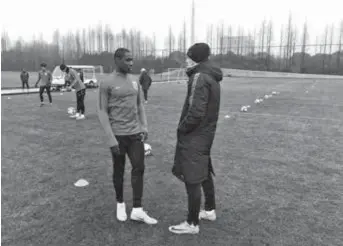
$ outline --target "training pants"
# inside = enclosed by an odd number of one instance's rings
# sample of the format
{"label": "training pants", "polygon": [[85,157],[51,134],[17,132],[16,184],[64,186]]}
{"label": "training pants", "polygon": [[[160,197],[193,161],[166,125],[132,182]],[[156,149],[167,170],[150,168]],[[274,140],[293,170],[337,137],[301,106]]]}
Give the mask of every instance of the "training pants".
{"label": "training pants", "polygon": [[201,203],[201,186],[202,188],[204,193],[205,199],[205,209],[206,211],[210,211],[215,209],[215,197],[214,184],[211,172],[209,172],[209,174],[208,179],[198,184],[190,184],[186,183],[186,188],[188,199],[188,214],[187,221],[189,224],[198,225],[199,223],[199,215]]}
{"label": "training pants", "polygon": [[76,92],[77,106],[77,113],[79,113],[84,114],[85,112],[85,107],[84,102],[86,91],[87,90],[83,89],[81,90]]}
{"label": "training pants", "polygon": [[143,179],[145,166],[144,161],[145,156],[144,153],[144,144],[142,141],[142,137],[139,133],[134,135],[120,136],[115,136],[119,144],[120,154],[116,155],[112,153],[113,169],[113,182],[116,194],[116,198],[117,202],[122,203],[123,201],[123,194],[124,174],[125,170],[126,154],[127,154],[132,166],[131,173],[131,182],[133,193],[133,208],[142,207],[143,183]]}
{"label": "training pants", "polygon": [[44,101],[43,94],[44,90],[46,90],[49,100],[50,103],[52,103],[52,99],[50,89],[52,87],[48,86],[40,86],[39,93],[41,103],[42,102]]}

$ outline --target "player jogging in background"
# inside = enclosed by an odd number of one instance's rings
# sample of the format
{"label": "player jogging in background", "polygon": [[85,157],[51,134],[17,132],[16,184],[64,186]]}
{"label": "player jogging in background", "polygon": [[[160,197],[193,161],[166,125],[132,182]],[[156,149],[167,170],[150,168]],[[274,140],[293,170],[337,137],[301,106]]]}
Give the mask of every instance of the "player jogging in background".
{"label": "player jogging in background", "polygon": [[152,80],[148,73],[145,69],[146,68],[142,68],[141,71],[141,73],[139,79],[140,84],[142,87],[144,95],[145,103],[149,102],[148,101],[148,91],[152,83]]}
{"label": "player jogging in background", "polygon": [[41,66],[41,69],[38,74],[38,79],[35,85],[36,88],[39,82],[40,86],[39,87],[39,92],[40,102],[41,102],[40,106],[44,106],[44,102],[43,93],[45,89],[47,93],[49,100],[51,106],[52,102],[52,99],[50,89],[51,88],[52,76],[50,71],[46,69],[47,65],[44,63],[43,63],[39,66]]}
{"label": "player jogging in background", "polygon": [[133,59],[129,50],[124,48],[120,48],[115,51],[114,58],[116,66],[116,71],[107,79],[101,82],[99,87],[98,110],[98,116],[101,124],[108,138],[108,143],[112,154],[113,170],[113,182],[116,195],[117,205],[116,216],[119,221],[127,221],[126,206],[124,202],[123,191],[126,156],[127,154],[129,158],[132,166],[131,175],[131,181],[133,193],[133,206],[130,218],[131,220],[140,221],[150,224],[156,224],[157,220],[149,216],[142,208],[143,184],[145,165],[145,157],[144,142],[147,138],[147,121],[144,108],[143,97],[141,88],[129,73],[132,71]]}
{"label": "player jogging in background", "polygon": [[76,120],[81,120],[85,119],[85,114],[84,116],[85,110],[85,106],[84,101],[86,93],[86,88],[84,84],[75,70],[71,68],[66,66],[65,64],[61,64],[60,67],[61,71],[66,73],[68,77],[71,84],[70,83],[69,89],[73,87],[74,87],[76,92],[77,106],[76,114],[69,116],[72,118],[76,118]]}

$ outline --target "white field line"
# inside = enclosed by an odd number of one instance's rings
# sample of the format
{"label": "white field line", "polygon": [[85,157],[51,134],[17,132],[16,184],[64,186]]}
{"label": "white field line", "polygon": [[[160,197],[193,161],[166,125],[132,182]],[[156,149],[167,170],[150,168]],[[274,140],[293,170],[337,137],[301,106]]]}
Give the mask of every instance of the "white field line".
{"label": "white field line", "polygon": [[288,118],[304,119],[307,120],[318,120],[331,121],[336,122],[343,123],[343,120],[341,120],[330,118],[311,117],[304,116],[286,115],[275,114],[259,113],[255,113],[249,112],[241,113],[239,112],[240,115],[250,115],[262,117],[271,117]]}

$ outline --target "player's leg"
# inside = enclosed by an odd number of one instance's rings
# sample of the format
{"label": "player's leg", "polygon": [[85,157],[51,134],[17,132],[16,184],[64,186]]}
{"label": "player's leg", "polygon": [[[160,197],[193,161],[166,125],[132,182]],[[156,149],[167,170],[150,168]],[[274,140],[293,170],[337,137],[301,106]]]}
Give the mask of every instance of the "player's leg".
{"label": "player's leg", "polygon": [[80,110],[79,114],[80,113],[79,117],[75,118],[78,120],[85,119],[84,112],[85,114],[85,105],[84,103],[86,90],[84,89],[82,89],[79,94],[79,106]]}
{"label": "player's leg", "polygon": [[44,99],[43,94],[45,87],[44,86],[40,86],[39,88],[39,92],[40,102],[41,102],[40,106],[43,106],[44,104]]}
{"label": "player's leg", "polygon": [[143,90],[145,102],[147,103],[148,99],[148,90],[146,89]]}
{"label": "player's leg", "polygon": [[216,210],[215,197],[215,191],[213,179],[211,172],[209,175],[208,179],[202,182],[202,186],[204,194],[205,200],[205,210],[202,210],[199,215],[200,220],[201,219],[213,221],[216,220],[216,215],[215,208]]}
{"label": "player's leg", "polygon": [[185,184],[187,193],[188,201],[188,212],[187,221],[184,222],[178,225],[170,226],[169,229],[172,232],[178,234],[195,234],[199,233],[199,215],[201,203],[201,184],[191,184],[187,183]]}
{"label": "player's leg", "polygon": [[126,209],[124,201],[123,191],[124,179],[125,168],[126,156],[127,147],[126,145],[127,139],[125,142],[125,136],[118,136],[117,140],[119,144],[120,153],[116,155],[112,153],[113,173],[112,178],[115,191],[116,195],[117,207],[116,213],[117,211],[117,219],[121,221],[126,221],[127,219]]}
{"label": "player's leg", "polygon": [[131,181],[133,192],[133,207],[130,218],[136,221],[140,221],[144,222],[148,224],[156,224],[157,220],[151,217],[143,210],[142,206],[143,186],[143,182],[145,166],[144,144],[142,140],[142,136],[140,134],[130,135],[130,142],[128,146],[128,156],[130,160],[132,166],[131,177]]}
{"label": "player's leg", "polygon": [[77,92],[76,93],[76,114],[70,116],[70,118],[78,118],[80,115],[80,95],[79,91]]}
{"label": "player's leg", "polygon": [[52,104],[51,89],[51,87],[50,86],[46,86],[46,90],[50,104]]}

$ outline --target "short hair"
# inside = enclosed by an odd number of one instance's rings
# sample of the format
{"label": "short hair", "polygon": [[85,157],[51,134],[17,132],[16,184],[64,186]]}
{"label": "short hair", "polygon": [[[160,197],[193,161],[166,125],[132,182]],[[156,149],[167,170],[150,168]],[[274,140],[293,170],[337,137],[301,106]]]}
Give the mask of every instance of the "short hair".
{"label": "short hair", "polygon": [[63,71],[66,67],[66,65],[65,64],[61,64],[60,67],[61,70]]}
{"label": "short hair", "polygon": [[40,67],[47,67],[47,64],[43,62],[43,63],[40,64]]}
{"label": "short hair", "polygon": [[115,51],[114,56],[114,60],[117,59],[121,59],[126,55],[124,54],[130,52],[131,51],[126,48],[119,48]]}

